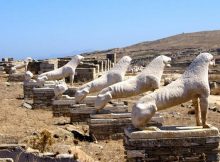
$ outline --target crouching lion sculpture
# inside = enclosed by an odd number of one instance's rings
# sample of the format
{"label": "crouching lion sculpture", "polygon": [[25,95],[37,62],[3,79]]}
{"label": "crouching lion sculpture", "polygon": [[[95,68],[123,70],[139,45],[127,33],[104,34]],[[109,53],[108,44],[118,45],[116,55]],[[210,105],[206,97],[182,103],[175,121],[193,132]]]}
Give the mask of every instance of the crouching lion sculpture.
{"label": "crouching lion sculpture", "polygon": [[70,76],[70,82],[72,86],[74,80],[75,70],[78,65],[84,58],[83,56],[77,55],[73,57],[68,63],[61,67],[52,71],[47,72],[42,74],[38,76],[37,81],[41,83],[46,81],[47,80],[57,80],[62,79],[66,77]]}
{"label": "crouching lion sculpture", "polygon": [[119,61],[112,69],[108,71],[100,77],[84,85],[77,90],[75,95],[75,99],[76,103],[79,103],[90,93],[99,91],[108,86],[121,81],[124,79],[124,76],[132,59],[128,56],[123,56]]}
{"label": "crouching lion sculpture", "polygon": [[170,66],[170,64],[171,58],[163,55],[161,55],[152,60],[148,66],[138,75],[129,79],[112,85],[102,90],[97,96],[97,98],[95,102],[95,106],[97,110],[104,108],[107,103],[112,99],[123,98],[134,96],[143,93],[147,91],[154,91],[154,90],[159,88],[161,79],[163,72],[165,66]]}
{"label": "crouching lion sculpture", "polygon": [[17,69],[20,69],[25,68],[25,72],[27,72],[27,68],[30,61],[31,62],[34,60],[30,57],[27,57],[22,63],[15,66],[11,67],[10,73],[16,73]]}
{"label": "crouching lion sculpture", "polygon": [[[208,79],[208,68],[209,64],[213,64],[213,56],[208,53],[202,53],[197,56],[184,73],[180,78],[166,86],[150,94],[143,97],[133,106],[132,111],[132,121],[133,125],[137,128],[144,128],[145,124],[152,118],[156,111],[158,111],[169,108],[176,105],[192,100],[195,106],[196,121],[197,125],[202,125],[204,129],[210,126],[206,123],[207,116],[208,102],[208,98],[210,91]],[[200,117],[202,120],[201,122]]]}

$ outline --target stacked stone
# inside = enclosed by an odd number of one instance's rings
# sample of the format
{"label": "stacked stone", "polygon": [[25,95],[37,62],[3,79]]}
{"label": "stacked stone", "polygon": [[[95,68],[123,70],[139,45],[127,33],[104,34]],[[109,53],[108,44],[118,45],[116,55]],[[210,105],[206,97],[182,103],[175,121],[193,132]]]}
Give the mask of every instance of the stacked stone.
{"label": "stacked stone", "polygon": [[74,105],[75,104],[75,100],[53,100],[52,106],[53,114],[54,117],[59,117],[61,116],[68,117],[72,116],[70,114],[70,109],[71,105]]}
{"label": "stacked stone", "polygon": [[15,66],[13,65],[9,62],[7,63],[3,63],[1,66],[5,67],[4,68],[5,73],[8,74],[11,72],[11,67]]}
{"label": "stacked stone", "polygon": [[28,65],[28,67],[27,67],[29,71],[30,71],[34,74],[40,74],[38,73],[42,70],[40,70],[40,63],[41,65],[42,61],[32,61],[34,62],[29,62]]}
{"label": "stacked stone", "polygon": [[[76,105],[72,105],[70,111],[71,117],[70,115],[71,122],[88,122],[88,119],[90,119],[90,115],[92,114],[96,114],[97,112],[96,108],[94,107],[89,107],[88,105],[84,104],[74,104]],[[98,113],[104,114],[113,113],[124,112],[128,112],[128,106],[126,105],[115,105],[113,106],[106,106],[105,109],[100,110]]]}
{"label": "stacked stone", "polygon": [[[98,140],[115,139],[122,139],[123,137],[124,132],[124,128],[130,127],[132,126],[131,117],[131,113],[120,112],[122,113],[118,113],[100,114],[94,114],[90,115],[89,126],[90,133],[92,133]],[[163,118],[160,116],[155,116],[148,124],[148,126],[162,126]]]}
{"label": "stacked stone", "polygon": [[76,68],[76,75],[74,79],[74,81],[79,82],[79,81],[83,82],[87,82],[95,79],[96,77],[96,75],[95,68]]}
{"label": "stacked stone", "polygon": [[55,65],[53,64],[48,63],[50,62],[42,62],[40,65],[40,73],[42,73],[54,70],[55,69]]}
{"label": "stacked stone", "polygon": [[23,87],[24,99],[32,99],[33,97],[33,89],[35,88],[39,88],[39,84],[36,82],[24,82]]}
{"label": "stacked stone", "polygon": [[[75,104],[75,98],[73,97],[74,98],[70,98],[66,99],[64,98],[53,100],[52,106],[53,112],[53,116],[56,117],[64,116],[67,117],[71,117],[70,109],[72,109],[71,106],[72,108]],[[94,107],[94,103],[96,98],[96,96],[87,96],[85,100],[82,102],[88,106],[93,107]],[[65,93],[69,93],[67,91],[70,89],[68,89]],[[69,94],[67,95],[70,96]]]}
{"label": "stacked stone", "polygon": [[23,82],[25,78],[24,74],[20,73],[16,73],[12,74],[9,74],[8,78],[8,82]]}
{"label": "stacked stone", "polygon": [[0,63],[0,74],[4,74],[5,70],[4,69],[4,65],[3,67]]}
{"label": "stacked stone", "polygon": [[206,129],[202,129],[202,127],[181,127],[163,126],[165,127],[158,128],[154,130],[146,130],[142,131],[131,128],[126,128],[125,130],[124,141],[125,155],[128,162],[136,162],[140,161],[155,162],[171,162],[175,161],[194,162],[219,162],[220,158],[219,153],[219,143],[220,139],[218,129],[213,127]]}
{"label": "stacked stone", "polygon": [[[93,63],[93,61],[88,61],[84,64],[80,65],[77,66],[79,67],[77,67],[75,72],[76,72],[74,79],[75,82],[87,82],[95,79],[96,77],[96,73],[99,72],[99,68],[100,69],[98,64],[95,64],[96,62]],[[58,63],[58,68],[62,67],[63,66],[68,63],[71,59],[69,58],[59,58]],[[66,79],[66,82],[69,82],[70,80],[70,79],[68,76]]]}
{"label": "stacked stone", "polygon": [[54,90],[53,88],[34,88],[33,91],[33,108],[44,108],[50,106],[52,106],[52,99],[55,97]]}
{"label": "stacked stone", "polygon": [[58,58],[58,68],[62,67],[63,66],[68,63],[71,59],[72,58]]}

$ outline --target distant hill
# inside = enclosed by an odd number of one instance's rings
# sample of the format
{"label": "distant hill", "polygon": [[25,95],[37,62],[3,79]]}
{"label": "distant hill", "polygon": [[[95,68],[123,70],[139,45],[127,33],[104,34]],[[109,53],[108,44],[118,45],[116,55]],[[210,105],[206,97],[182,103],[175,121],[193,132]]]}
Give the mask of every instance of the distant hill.
{"label": "distant hill", "polygon": [[162,49],[179,48],[177,49],[186,48],[205,48],[207,49],[220,48],[220,30],[216,30],[214,31],[209,31],[190,33],[184,33],[161,39],[154,41],[150,42],[145,42],[134,45],[125,48],[128,50],[141,49],[149,50],[147,49]]}
{"label": "distant hill", "polygon": [[123,55],[128,55],[134,58],[141,58],[147,56],[145,55],[162,54],[177,54],[187,49],[193,49],[197,51],[216,51],[220,50],[220,30],[217,30],[213,31],[206,31],[190,33],[184,33],[153,41],[149,41],[136,44],[127,47],[111,49],[103,51],[98,51],[84,54],[93,56],[97,54],[102,55],[108,53],[116,52],[119,58]]}

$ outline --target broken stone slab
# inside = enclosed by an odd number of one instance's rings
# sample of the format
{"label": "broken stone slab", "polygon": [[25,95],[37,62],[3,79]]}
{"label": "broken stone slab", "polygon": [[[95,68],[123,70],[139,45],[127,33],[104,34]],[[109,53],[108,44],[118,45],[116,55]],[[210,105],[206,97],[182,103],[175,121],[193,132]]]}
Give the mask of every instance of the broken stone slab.
{"label": "broken stone slab", "polygon": [[153,131],[149,130],[145,130],[139,131],[132,128],[125,129],[125,134],[131,139],[151,139],[170,138],[174,138],[191,137],[201,137],[214,136],[218,136],[219,134],[219,133],[218,129],[214,127],[208,128],[203,128],[200,126],[191,126],[187,127],[179,126],[163,126],[157,129],[159,129],[160,130]]}
{"label": "broken stone slab", "polygon": [[[86,161],[90,162],[95,161],[81,150],[77,148],[73,147],[69,149],[71,153],[67,155],[66,153],[59,154],[57,155],[53,153],[37,153],[27,152],[25,148],[21,147],[19,146],[21,145],[12,145],[6,146],[6,145],[3,147],[0,146],[0,158],[10,158],[17,162],[24,162],[28,161],[33,162],[31,161],[38,162],[69,162]],[[73,155],[78,155],[76,159],[72,158],[75,156]]]}
{"label": "broken stone slab", "polygon": [[65,158],[69,159],[73,158],[74,155],[73,154],[69,154],[65,153],[67,154],[59,154],[55,157],[58,158],[64,158],[65,160]]}
{"label": "broken stone slab", "polygon": [[22,106],[28,109],[32,109],[32,108],[31,104],[30,104],[26,102],[24,102]]}

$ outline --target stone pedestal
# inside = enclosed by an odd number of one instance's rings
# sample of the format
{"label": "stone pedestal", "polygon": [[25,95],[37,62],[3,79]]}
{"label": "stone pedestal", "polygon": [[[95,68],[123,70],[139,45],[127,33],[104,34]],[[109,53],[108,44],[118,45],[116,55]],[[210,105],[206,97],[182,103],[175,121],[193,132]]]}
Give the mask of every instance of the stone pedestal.
{"label": "stone pedestal", "polygon": [[32,99],[33,97],[33,88],[39,88],[39,84],[36,82],[24,82],[23,87],[24,99]]}
{"label": "stone pedestal", "polygon": [[[33,108],[44,108],[52,105],[54,96],[55,98],[54,88],[55,84],[51,84],[49,88],[49,86],[49,84],[47,84],[48,87],[38,88],[33,87]],[[76,88],[67,88],[69,89],[65,92],[63,93],[66,95],[71,96],[75,95]],[[65,102],[67,101],[60,101],[58,100],[54,105],[60,105],[64,104],[64,108],[66,105],[70,105],[73,101],[69,101],[68,100],[66,104]]]}
{"label": "stone pedestal", "polygon": [[33,108],[45,108],[49,106],[52,106],[52,99],[55,97],[54,90],[53,88],[34,88],[33,91]]}
{"label": "stone pedestal", "polygon": [[[54,117],[58,117],[63,116],[70,117],[71,115],[70,111],[71,107],[73,107],[75,104],[75,98],[73,97],[64,98],[66,97],[62,98],[54,100],[53,100],[52,104],[53,114]],[[83,102],[85,104],[90,107],[94,107],[94,103],[96,98],[96,96],[87,96]]]}
{"label": "stone pedestal", "polygon": [[153,130],[145,130],[141,131],[131,127],[125,129],[124,141],[125,155],[128,162],[144,161],[151,162],[171,162],[175,161],[194,162],[219,162],[219,140],[220,142],[219,132],[217,128],[213,127],[206,129],[202,129],[202,127],[164,126],[163,127],[159,127]]}
{"label": "stone pedestal", "polygon": [[[85,104],[74,104],[76,105],[72,105],[70,110],[71,118],[71,122],[87,122],[90,117],[91,114],[96,114],[97,112],[96,108],[94,107],[89,107]],[[98,112],[99,114],[114,113],[121,113],[128,112],[128,107],[129,106],[120,104],[116,104],[113,106],[106,106],[105,109],[103,109]]]}
{"label": "stone pedestal", "polygon": [[[89,127],[90,133],[92,133],[98,140],[111,139],[122,139],[123,137],[124,132],[124,128],[132,126],[131,118],[131,114],[130,112],[128,113],[119,113],[99,114],[94,114],[90,115],[89,123]],[[156,114],[148,124],[148,126],[162,126],[163,118],[163,117],[157,114]]]}

